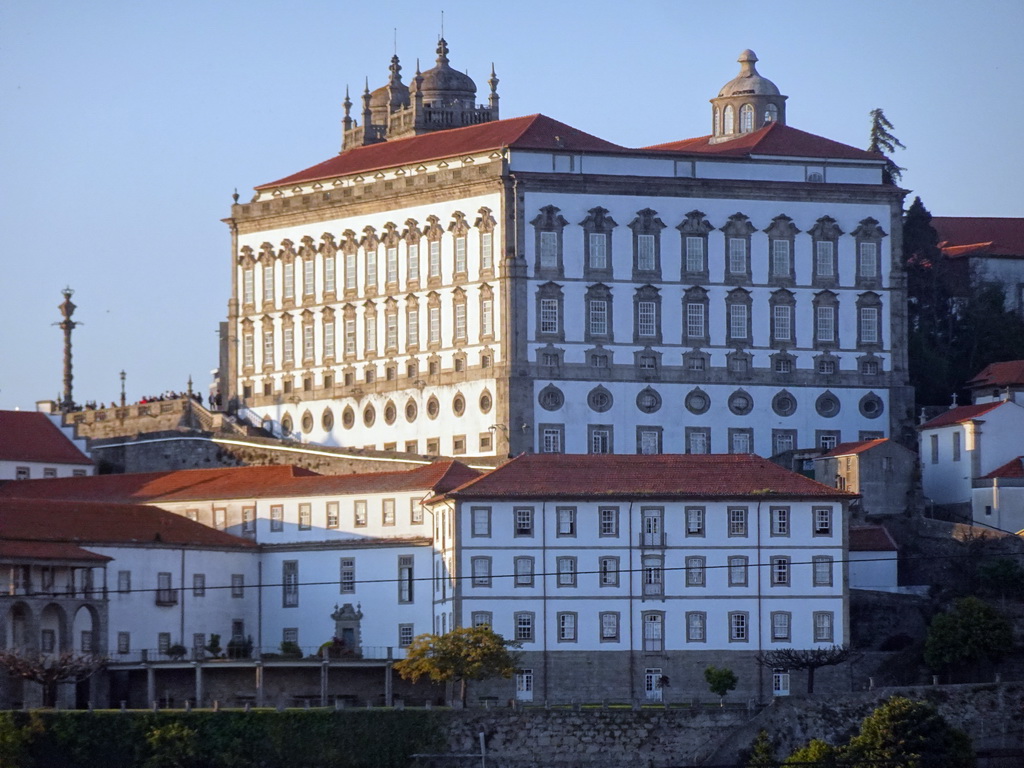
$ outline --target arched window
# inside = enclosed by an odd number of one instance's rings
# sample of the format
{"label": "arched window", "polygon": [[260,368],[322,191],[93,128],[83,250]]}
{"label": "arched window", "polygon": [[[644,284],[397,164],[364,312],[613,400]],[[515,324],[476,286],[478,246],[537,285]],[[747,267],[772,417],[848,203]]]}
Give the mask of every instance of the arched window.
{"label": "arched window", "polygon": [[765,123],[776,122],[778,119],[778,108],[776,104],[769,103],[766,108],[764,119],[765,119]]}
{"label": "arched window", "polygon": [[721,131],[721,112],[719,107],[715,107],[713,111],[713,135],[716,136],[720,135]]}
{"label": "arched window", "polygon": [[734,108],[730,105],[726,105],[724,112],[724,134],[733,134],[735,131],[735,119]]}
{"label": "arched window", "polygon": [[753,106],[750,104],[746,104],[741,107],[740,114],[740,132],[743,133],[751,132],[753,130],[754,112]]}

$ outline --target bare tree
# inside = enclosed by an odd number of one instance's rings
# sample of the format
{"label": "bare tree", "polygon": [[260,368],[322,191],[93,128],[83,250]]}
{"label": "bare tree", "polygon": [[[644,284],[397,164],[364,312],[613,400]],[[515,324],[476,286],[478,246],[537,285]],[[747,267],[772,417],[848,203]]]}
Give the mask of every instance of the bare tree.
{"label": "bare tree", "polygon": [[815,670],[821,667],[838,665],[848,660],[854,655],[852,650],[845,646],[834,645],[826,648],[802,649],[782,649],[760,653],[756,658],[758,663],[767,668],[771,669],[808,670],[808,694],[813,694]]}
{"label": "bare tree", "polygon": [[2,649],[0,653],[0,669],[6,670],[10,675],[41,684],[43,691],[43,705],[51,707],[56,705],[57,685],[61,683],[78,682],[86,679],[104,667],[108,661],[105,657],[88,654],[78,654],[72,651],[65,651],[58,654]]}

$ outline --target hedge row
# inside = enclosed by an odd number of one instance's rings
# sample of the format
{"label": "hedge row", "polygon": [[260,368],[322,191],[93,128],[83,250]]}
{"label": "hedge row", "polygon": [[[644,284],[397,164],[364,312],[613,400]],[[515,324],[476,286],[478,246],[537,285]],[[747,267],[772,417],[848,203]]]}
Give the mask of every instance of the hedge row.
{"label": "hedge row", "polygon": [[412,754],[438,752],[445,743],[438,713],[413,710],[333,710],[283,711],[255,710],[247,713],[239,711],[151,712],[81,711],[0,712],[0,768],[13,768],[235,768],[407,768]]}

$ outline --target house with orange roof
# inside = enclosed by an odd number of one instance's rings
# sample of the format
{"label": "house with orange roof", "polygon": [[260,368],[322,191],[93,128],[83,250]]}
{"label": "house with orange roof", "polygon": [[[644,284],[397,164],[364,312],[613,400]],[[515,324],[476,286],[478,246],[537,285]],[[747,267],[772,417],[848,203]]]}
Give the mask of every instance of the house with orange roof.
{"label": "house with orange roof", "polygon": [[912,506],[917,454],[887,438],[841,444],[814,460],[814,477],[819,482],[858,494],[862,497],[856,506],[857,516],[903,514]]}
{"label": "house with orange roof", "polygon": [[1006,308],[1024,313],[1024,218],[974,217],[937,217],[932,217],[931,224],[938,235],[939,247],[959,278],[959,284],[964,286],[981,282],[996,283],[1004,289]]}
{"label": "house with orange roof", "polygon": [[886,528],[881,525],[850,526],[849,533],[849,588],[872,591],[895,592],[899,591],[898,569],[898,546]]}
{"label": "house with orange roof", "polygon": [[95,470],[93,461],[85,452],[81,441],[76,441],[70,431],[60,427],[58,418],[41,412],[0,410],[0,481],[92,475]]}
{"label": "house with orange roof", "polygon": [[1018,455],[985,475],[973,481],[972,496],[972,517],[975,524],[1024,535],[1024,455]]}
{"label": "house with orange roof", "polygon": [[[444,542],[448,567],[434,587],[436,633],[455,627],[486,625],[523,645],[514,696],[521,701],[690,700],[707,690],[702,673],[708,664],[729,667],[740,676],[740,696],[765,697],[787,692],[789,670],[764,670],[755,662],[758,652],[774,649],[825,647],[849,641],[846,568],[848,513],[855,494],[822,484],[750,454],[626,456],[524,454],[497,469],[426,502],[436,518],[451,521]],[[508,683],[500,681],[476,685],[478,694],[509,697]]]}
{"label": "house with orange roof", "polygon": [[262,184],[230,210],[232,284],[220,375],[231,408],[276,433],[306,442],[464,457],[507,457],[524,452],[577,454],[754,453],[764,456],[892,435],[911,403],[906,360],[906,299],[898,243],[903,190],[883,182],[884,157],[800,130],[787,121],[787,96],[758,70],[752,50],[739,55],[739,72],[711,99],[707,136],[626,148],[542,114],[499,119],[496,77],[492,74],[487,105],[475,104],[476,83],[450,66],[448,43],[440,40],[436,65],[403,83],[397,56],[392,59],[387,84],[346,103],[340,154]]}

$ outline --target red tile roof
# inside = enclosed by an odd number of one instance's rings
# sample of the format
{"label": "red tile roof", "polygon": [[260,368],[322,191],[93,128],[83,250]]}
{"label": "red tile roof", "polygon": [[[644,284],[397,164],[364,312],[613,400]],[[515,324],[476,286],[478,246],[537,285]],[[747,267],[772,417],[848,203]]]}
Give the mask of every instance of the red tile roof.
{"label": "red tile roof", "polygon": [[945,255],[952,258],[975,255],[1014,257],[1024,258],[1024,218],[968,217],[933,217],[931,223],[938,235],[940,247]]}
{"label": "red tile roof", "polygon": [[197,523],[182,516],[144,505],[100,503],[65,500],[51,500],[4,498],[0,500],[0,541],[64,542],[85,545],[149,544],[190,545],[217,548],[255,548],[255,543]]}
{"label": "red tile roof", "polygon": [[884,526],[851,526],[849,530],[849,551],[897,551],[898,547],[887,530]]}
{"label": "red tile roof", "polygon": [[21,461],[54,464],[71,464],[92,465],[92,460],[81,451],[74,444],[45,413],[27,411],[0,411],[0,461]]}
{"label": "red tile roof", "polygon": [[477,477],[478,472],[454,460],[444,460],[403,471],[344,475],[322,475],[295,466],[260,466],[176,471],[172,472],[110,475],[11,482],[0,485],[0,498],[74,499],[84,501],[152,503],[196,500],[245,499],[427,490],[441,493]]}
{"label": "red tile roof", "polygon": [[544,115],[535,115],[490,122],[472,126],[441,131],[354,148],[304,170],[270,183],[257,186],[256,190],[348,175],[433,160],[463,156],[489,150],[500,150],[504,147],[545,150],[623,152],[625,148],[591,135]]}
{"label": "red tile roof", "polygon": [[929,429],[961,423],[977,418],[1001,406],[1003,402],[967,405],[952,408],[918,427],[918,429]]}
{"label": "red tile roof", "polygon": [[76,545],[65,542],[0,540],[0,561],[48,560],[57,561],[88,561],[98,563],[108,562],[113,558],[88,551]]}
{"label": "red tile roof", "polygon": [[680,497],[701,498],[733,498],[765,495],[792,498],[851,498],[856,495],[838,490],[784,469],[766,459],[753,455],[613,455],[523,454],[495,470],[450,492],[448,496],[459,498],[501,497],[506,498]]}
{"label": "red tile roof", "polygon": [[888,442],[888,438],[880,438],[871,440],[849,442],[838,444],[835,448],[824,454],[821,458],[842,456],[860,454],[884,443]]}
{"label": "red tile roof", "polygon": [[881,155],[856,148],[779,123],[774,121],[756,131],[728,141],[713,144],[709,142],[710,136],[689,139],[651,146],[645,149],[660,151],[728,157],[747,157],[753,155],[826,158],[879,161],[883,159]]}
{"label": "red tile roof", "polygon": [[1024,385],[1024,360],[1009,361],[994,363],[987,366],[965,385],[969,388],[975,388],[1017,386]]}
{"label": "red tile roof", "polygon": [[1018,456],[984,476],[984,479],[1011,478],[1024,478],[1024,456]]}

